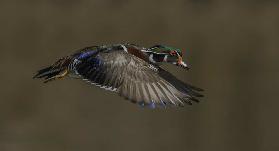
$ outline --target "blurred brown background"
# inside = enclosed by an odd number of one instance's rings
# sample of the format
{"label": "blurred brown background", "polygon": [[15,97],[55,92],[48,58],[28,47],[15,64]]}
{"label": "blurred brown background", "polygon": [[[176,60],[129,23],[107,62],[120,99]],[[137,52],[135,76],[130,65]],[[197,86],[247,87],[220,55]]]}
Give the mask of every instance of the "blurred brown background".
{"label": "blurred brown background", "polygon": [[[247,151],[274,151],[279,150],[279,123],[278,119],[279,59],[279,2],[274,0],[235,0],[174,0],[170,1],[164,0],[157,1],[141,0],[81,0],[77,1],[71,0],[0,0],[0,52],[1,83],[0,90],[0,151],[29,151],[33,150],[46,151],[83,151],[96,150],[105,151],[109,150],[118,151]],[[31,79],[37,69],[44,67],[59,58],[85,46],[129,42],[148,47],[158,43],[184,49],[185,60],[192,67],[189,72],[170,66],[166,67],[179,78],[205,89],[206,96],[200,104],[176,109],[142,109],[114,94],[89,85],[81,81],[68,79],[44,84],[40,81]]]}

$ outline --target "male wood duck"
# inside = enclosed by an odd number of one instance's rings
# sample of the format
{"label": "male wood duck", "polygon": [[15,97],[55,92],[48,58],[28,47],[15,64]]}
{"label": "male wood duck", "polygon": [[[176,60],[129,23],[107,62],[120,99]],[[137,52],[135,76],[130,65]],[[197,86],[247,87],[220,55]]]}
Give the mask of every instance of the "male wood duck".
{"label": "male wood duck", "polygon": [[162,63],[168,63],[176,65],[186,69],[190,68],[182,61],[182,50],[162,45],[158,45],[148,48],[141,47],[133,44],[112,44],[114,45],[92,46],[81,49],[71,55],[61,58],[52,65],[39,71],[33,78],[44,78],[45,83],[53,80],[60,79],[66,76],[83,79],[97,86],[106,90],[113,91],[129,100],[142,106],[148,106],[152,108],[156,106],[184,106],[185,103],[190,105],[194,102],[198,102],[200,101],[196,98],[204,96],[197,92],[203,90],[183,82],[159,66]]}

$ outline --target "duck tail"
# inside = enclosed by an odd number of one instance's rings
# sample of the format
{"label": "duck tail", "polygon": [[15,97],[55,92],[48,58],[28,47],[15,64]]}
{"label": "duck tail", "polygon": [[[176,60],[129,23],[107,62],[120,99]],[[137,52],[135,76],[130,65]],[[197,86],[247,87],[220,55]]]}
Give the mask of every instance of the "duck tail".
{"label": "duck tail", "polygon": [[71,62],[71,58],[69,57],[66,57],[62,58],[57,61],[52,65],[48,67],[42,69],[36,72],[38,73],[32,78],[42,78],[44,79],[44,83],[46,83],[53,80],[60,79],[64,77],[68,74],[68,67]]}

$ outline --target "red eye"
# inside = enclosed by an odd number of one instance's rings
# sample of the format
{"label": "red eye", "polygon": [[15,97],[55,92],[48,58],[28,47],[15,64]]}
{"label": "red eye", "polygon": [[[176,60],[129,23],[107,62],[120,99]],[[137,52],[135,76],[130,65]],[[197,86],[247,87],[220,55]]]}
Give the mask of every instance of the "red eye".
{"label": "red eye", "polygon": [[176,56],[176,51],[172,50],[171,49],[170,54],[174,56],[175,54]]}

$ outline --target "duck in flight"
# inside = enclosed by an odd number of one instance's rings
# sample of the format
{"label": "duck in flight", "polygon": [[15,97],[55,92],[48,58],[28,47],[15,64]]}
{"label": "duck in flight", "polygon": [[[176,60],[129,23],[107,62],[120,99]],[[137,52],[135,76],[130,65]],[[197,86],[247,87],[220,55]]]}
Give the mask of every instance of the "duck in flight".
{"label": "duck in flight", "polygon": [[173,64],[188,70],[189,68],[186,63],[182,61],[182,50],[162,45],[156,45],[147,49],[134,44],[114,44],[112,45],[92,46],[81,49],[70,55],[59,59],[55,63],[48,67],[39,70],[33,78],[43,78],[45,83],[68,76],[85,80],[98,87],[115,92],[129,100],[142,106],[147,106],[153,108],[157,106],[184,106],[184,104],[192,105],[192,102],[199,102],[198,98],[203,96],[200,92],[202,89],[186,83],[178,79],[170,73],[159,66],[163,63],[168,63]]}

